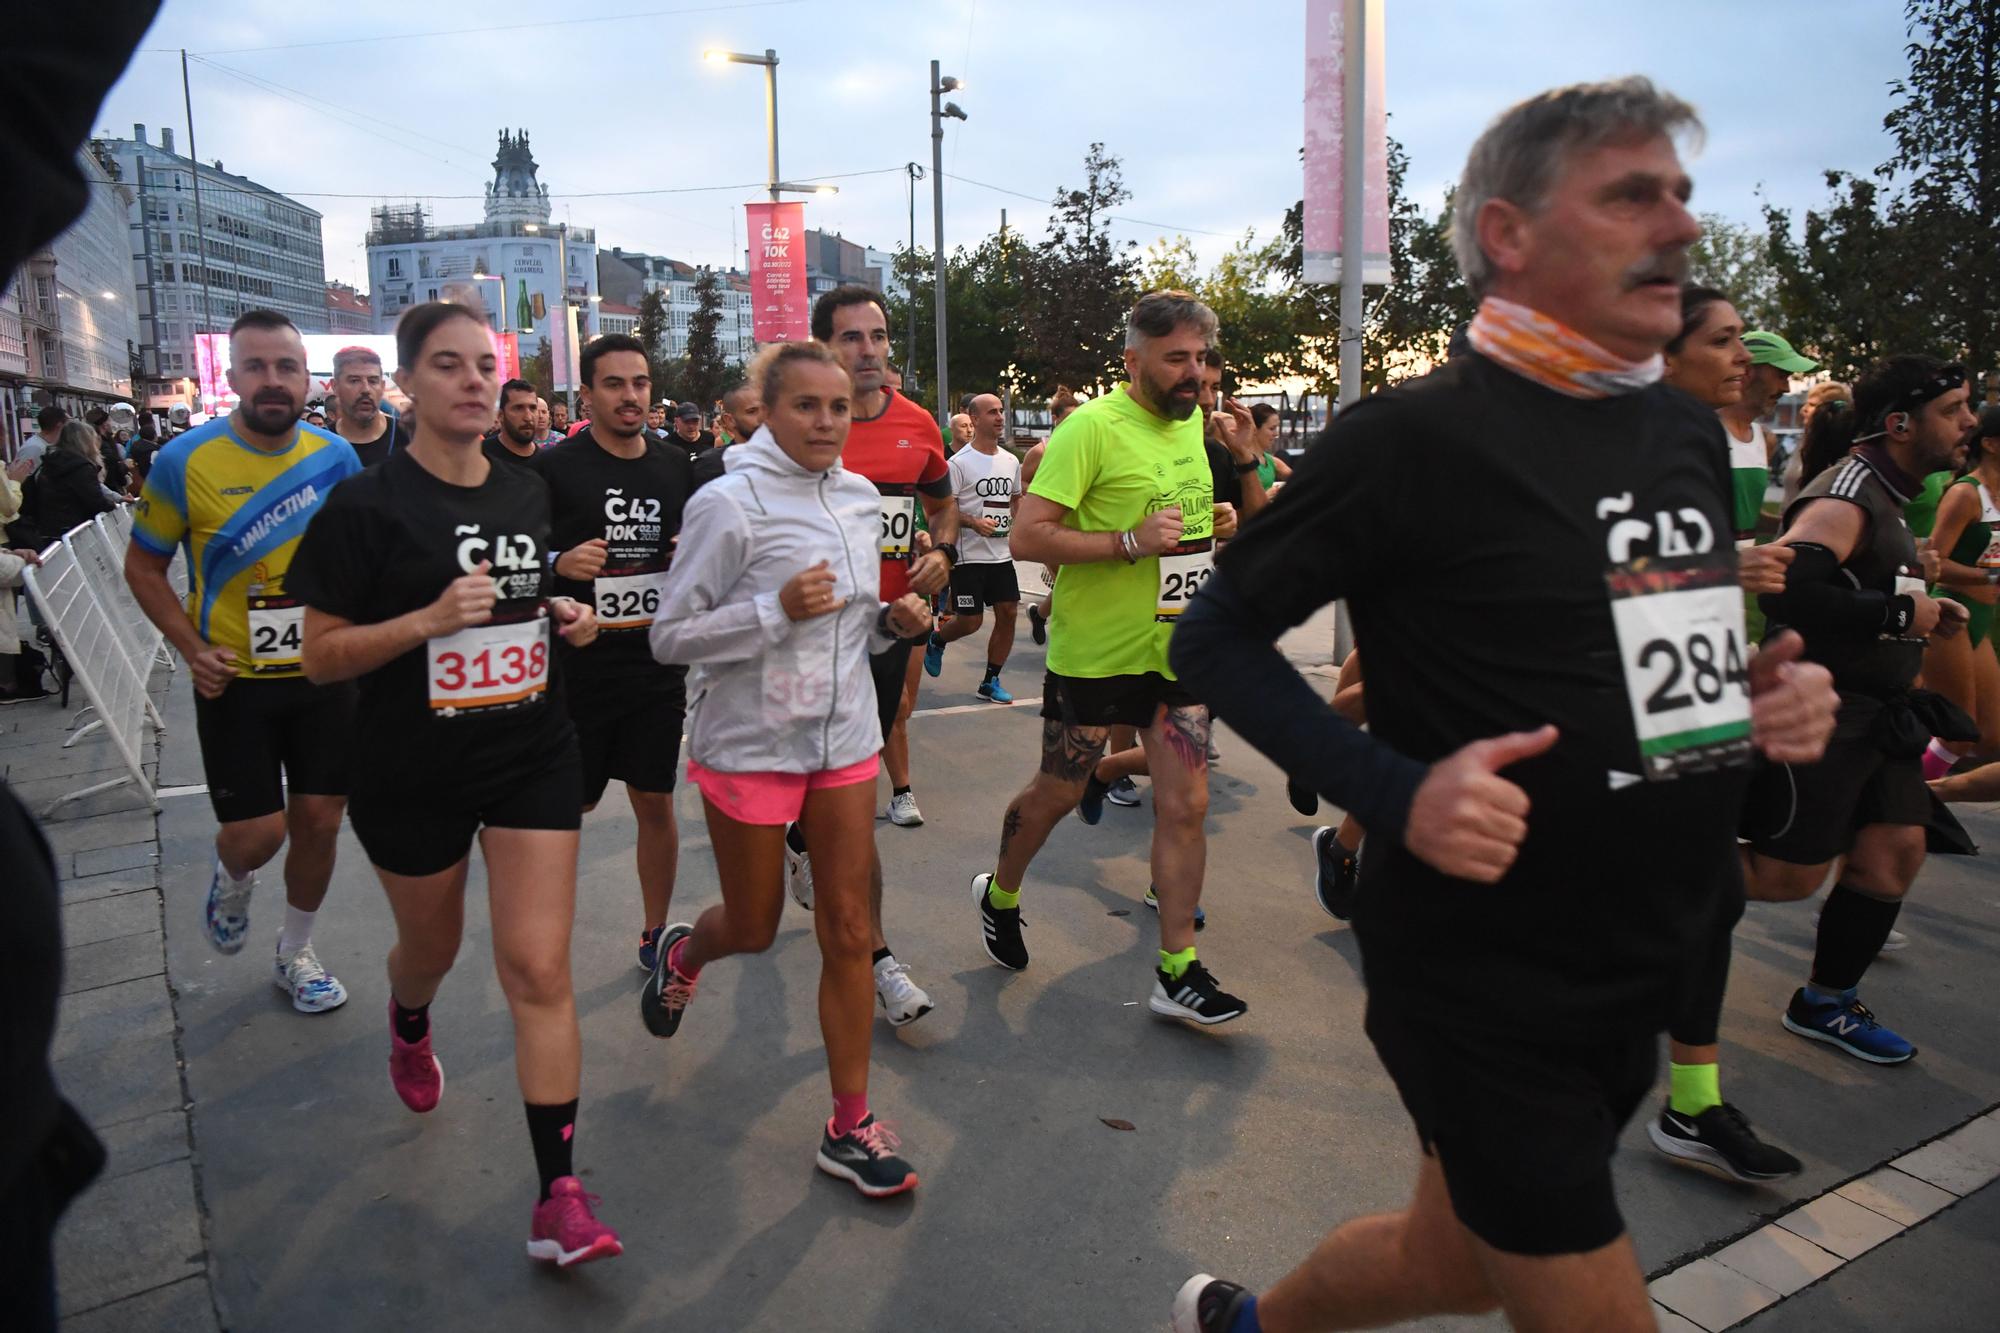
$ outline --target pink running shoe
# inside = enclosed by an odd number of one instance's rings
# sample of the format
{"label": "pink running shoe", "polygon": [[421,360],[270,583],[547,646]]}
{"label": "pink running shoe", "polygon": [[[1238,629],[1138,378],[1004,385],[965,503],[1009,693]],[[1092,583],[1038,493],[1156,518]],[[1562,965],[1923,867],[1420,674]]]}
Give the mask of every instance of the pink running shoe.
{"label": "pink running shoe", "polygon": [[601,1202],[597,1195],[586,1193],[579,1178],[569,1175],[552,1182],[549,1199],[536,1204],[527,1251],[529,1258],[552,1262],[564,1268],[622,1254],[622,1245],[616,1233],[593,1217],[592,1207]]}
{"label": "pink running shoe", "polygon": [[394,1000],[390,1004],[392,1049],[389,1064],[392,1083],[400,1099],[412,1112],[429,1113],[439,1104],[443,1085],[442,1069],[434,1054],[429,1032],[414,1044],[403,1040],[394,1031]]}

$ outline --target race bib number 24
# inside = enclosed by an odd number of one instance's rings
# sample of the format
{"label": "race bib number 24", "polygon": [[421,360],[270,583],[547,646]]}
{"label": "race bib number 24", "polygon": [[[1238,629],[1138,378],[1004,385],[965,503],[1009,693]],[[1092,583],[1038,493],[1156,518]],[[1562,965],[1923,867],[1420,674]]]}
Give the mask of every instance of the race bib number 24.
{"label": "race bib number 24", "polygon": [[1686,559],[1647,559],[1612,567],[1606,574],[1625,687],[1637,735],[1643,776],[1650,781],[1747,762],[1751,752],[1748,646],[1741,590],[1737,583],[1732,550]]}

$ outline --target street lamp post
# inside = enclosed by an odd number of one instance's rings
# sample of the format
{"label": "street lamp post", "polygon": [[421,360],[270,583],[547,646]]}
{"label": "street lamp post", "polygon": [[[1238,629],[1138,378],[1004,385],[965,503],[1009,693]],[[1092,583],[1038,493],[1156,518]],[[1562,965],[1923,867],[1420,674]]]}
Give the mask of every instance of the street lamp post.
{"label": "street lamp post", "polygon": [[776,202],[782,193],[830,195],[838,192],[837,187],[788,182],[780,178],[778,136],[776,71],[780,60],[775,51],[767,48],[762,55],[715,50],[704,51],[703,59],[710,63],[735,63],[761,66],[765,72],[765,89],[767,144],[767,190],[772,201]]}
{"label": "street lamp post", "polygon": [[[567,345],[575,345],[577,332],[570,319],[571,308],[568,291],[566,253],[566,245],[568,224],[564,221],[556,224],[558,244],[558,290],[560,310],[555,316],[560,322]],[[566,407],[573,418],[575,410],[574,383],[567,383],[564,392]],[[522,228],[532,234],[540,234],[540,223],[526,222]],[[563,375],[566,381],[570,379],[566,357],[564,358]],[[555,368],[552,362],[551,373],[553,379]]]}
{"label": "street lamp post", "polygon": [[912,263],[907,276],[905,294],[909,331],[906,339],[904,372],[906,387],[911,397],[918,393],[918,384],[914,369],[916,320],[913,267],[916,231],[914,193],[916,181],[923,177],[923,168],[911,161],[906,166],[908,176],[909,222],[909,253]]}
{"label": "street lamp post", "polygon": [[936,366],[938,399],[937,409],[941,433],[949,437],[951,413],[947,359],[946,294],[946,266],[942,228],[942,153],[943,119],[968,120],[966,113],[954,103],[941,101],[944,94],[965,87],[957,78],[940,75],[940,62],[933,60],[930,65],[931,131],[933,154],[932,170],[934,203],[934,302],[936,326]]}

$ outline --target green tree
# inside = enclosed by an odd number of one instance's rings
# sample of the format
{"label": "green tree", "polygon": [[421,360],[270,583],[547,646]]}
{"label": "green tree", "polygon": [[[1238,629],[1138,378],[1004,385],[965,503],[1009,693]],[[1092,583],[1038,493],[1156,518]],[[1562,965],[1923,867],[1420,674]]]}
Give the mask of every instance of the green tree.
{"label": "green tree", "polygon": [[722,282],[711,268],[704,266],[699,269],[695,289],[697,308],[690,317],[686,353],[681,371],[680,391],[706,409],[741,377],[731,378],[731,365],[723,355],[718,335],[722,309]]}
{"label": "green tree", "polygon": [[1769,258],[1776,272],[1777,323],[1785,336],[1836,378],[1851,380],[1875,360],[1898,351],[1952,355],[1949,335],[1927,306],[1925,293],[1934,260],[1914,245],[1908,205],[1871,178],[1830,170],[1825,174],[1831,198],[1823,208],[1808,210],[1796,232],[1789,211],[1765,205]]}
{"label": "green tree", "polygon": [[554,398],[552,365],[552,351],[549,339],[545,336],[539,338],[536,351],[521,360],[521,377],[534,385],[538,395],[553,402]]}
{"label": "green tree", "polygon": [[[665,290],[656,289],[646,291],[640,298],[635,335],[644,348],[650,365],[656,376],[664,375],[667,366],[666,335],[668,324],[668,298]],[[655,384],[655,393],[660,392],[660,386]]]}
{"label": "green tree", "polygon": [[1111,384],[1123,377],[1123,325],[1134,299],[1137,264],[1133,244],[1117,245],[1109,234],[1109,213],[1131,197],[1123,182],[1121,160],[1105,151],[1103,143],[1092,143],[1085,157],[1083,187],[1057,191],[1044,240],[1031,249],[1023,248],[1012,256],[1021,276],[1020,339],[1025,386],[1037,393],[1051,392],[1060,383],[1079,389]]}
{"label": "green tree", "polygon": [[1905,0],[1908,76],[1890,85],[1897,102],[1883,123],[1897,143],[1897,156],[1878,169],[1878,176],[1909,182],[1901,213],[1912,253],[1926,257],[1921,292],[1924,310],[1942,326],[1952,349],[1980,373],[1993,370],[2000,351],[2000,0]]}
{"label": "green tree", "polygon": [[[1363,390],[1370,391],[1424,370],[1444,358],[1452,333],[1475,312],[1476,305],[1459,272],[1450,241],[1451,195],[1436,216],[1428,217],[1404,192],[1409,157],[1393,136],[1388,142],[1390,283],[1364,311]],[[1288,355],[1273,371],[1305,378],[1316,391],[1332,394],[1338,391],[1339,287],[1304,281],[1303,200],[1287,211],[1273,268],[1288,290],[1295,339]]]}
{"label": "green tree", "polygon": [[1702,234],[1690,251],[1690,272],[1693,282],[1714,288],[1726,294],[1750,328],[1770,328],[1783,334],[1778,297],[1779,273],[1772,260],[1768,233],[1710,212],[1699,215]]}

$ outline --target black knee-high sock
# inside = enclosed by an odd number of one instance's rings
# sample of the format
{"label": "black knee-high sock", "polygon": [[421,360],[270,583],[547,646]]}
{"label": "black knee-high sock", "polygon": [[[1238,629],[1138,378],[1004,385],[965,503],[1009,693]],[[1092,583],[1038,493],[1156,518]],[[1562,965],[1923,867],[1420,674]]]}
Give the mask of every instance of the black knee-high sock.
{"label": "black knee-high sock", "polygon": [[574,1126],[579,1102],[573,1099],[561,1105],[524,1104],[532,1146],[540,1179],[540,1199],[549,1199],[551,1183],[560,1178],[572,1175]]}
{"label": "black knee-high sock", "polygon": [[1837,884],[1829,895],[1818,925],[1816,953],[1811,978],[1815,985],[1827,991],[1844,991],[1856,988],[1867,969],[1881,949],[1901,910],[1901,900],[1887,900],[1862,893],[1844,884]]}

